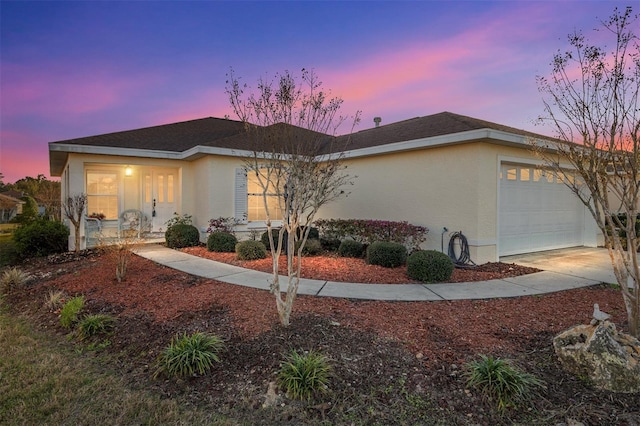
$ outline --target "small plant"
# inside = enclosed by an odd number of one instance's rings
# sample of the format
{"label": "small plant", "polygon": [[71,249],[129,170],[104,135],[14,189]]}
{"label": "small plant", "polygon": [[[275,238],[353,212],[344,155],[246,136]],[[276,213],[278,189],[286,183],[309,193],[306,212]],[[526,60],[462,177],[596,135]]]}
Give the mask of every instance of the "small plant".
{"label": "small plant", "polygon": [[347,239],[343,241],[339,245],[338,252],[339,256],[344,257],[358,258],[362,258],[364,253],[364,245],[360,242],[353,240]]}
{"label": "small plant", "polygon": [[29,278],[28,274],[16,267],[14,267],[4,271],[1,278],[0,283],[0,291],[8,290],[14,288],[19,288],[23,287]]}
{"label": "small plant", "polygon": [[194,247],[200,244],[200,235],[198,230],[195,226],[188,224],[179,224],[181,223],[170,226],[165,233],[165,238],[167,247],[172,248]]}
{"label": "small plant", "polygon": [[50,290],[45,300],[45,305],[50,311],[54,312],[61,308],[64,302],[65,295],[62,290]]}
{"label": "small plant", "polygon": [[411,278],[428,283],[449,281],[454,270],[454,265],[451,259],[446,254],[432,250],[425,250],[423,251],[417,251],[411,254],[407,259],[407,275]]}
{"label": "small plant", "polygon": [[278,383],[285,391],[289,397],[294,399],[309,400],[314,394],[324,392],[328,389],[328,384],[331,368],[326,357],[319,353],[312,351],[300,355],[297,351],[293,350],[286,358],[282,364],[278,376]]}
{"label": "small plant", "polygon": [[197,332],[190,335],[185,334],[173,338],[169,346],[164,350],[159,359],[159,366],[156,372],[156,376],[163,372],[171,376],[179,376],[183,377],[197,375],[195,374],[203,375],[211,369],[214,363],[220,362],[219,353],[224,347],[224,343],[216,336]]}
{"label": "small plant", "polygon": [[260,241],[246,240],[238,243],[235,248],[235,251],[237,255],[237,259],[242,260],[254,260],[266,258],[267,254],[266,248],[264,244]]}
{"label": "small plant", "polygon": [[504,360],[490,356],[480,355],[480,359],[467,364],[467,385],[477,390],[486,398],[495,403],[497,408],[500,413],[504,413],[508,408],[514,408],[530,399],[535,393],[535,388],[544,386],[543,382],[531,374],[521,371],[514,367]]}
{"label": "small plant", "polygon": [[176,212],[174,212],[174,216],[165,223],[168,229],[175,225],[192,225],[192,216],[186,214],[180,215]]}
{"label": "small plant", "polygon": [[84,296],[76,296],[71,299],[65,303],[61,310],[60,315],[60,322],[63,327],[68,328],[77,323],[78,319],[78,315],[84,306]]}
{"label": "small plant", "polygon": [[366,260],[368,264],[377,265],[389,268],[397,267],[402,265],[406,262],[407,256],[407,251],[404,245],[397,243],[381,241],[377,241],[369,245],[366,252],[367,256]]}
{"label": "small plant", "polygon": [[207,247],[208,251],[217,252],[234,252],[237,242],[237,238],[233,234],[226,232],[217,231],[210,234],[207,240]]}
{"label": "small plant", "polygon": [[229,233],[235,235],[235,227],[242,223],[242,220],[238,219],[234,217],[221,217],[209,220],[209,226],[206,231],[208,233],[220,232],[224,232]]}
{"label": "small plant", "polygon": [[105,334],[111,332],[115,326],[115,319],[109,315],[103,314],[90,314],[83,317],[78,323],[77,333],[80,340],[84,340],[98,334]]}
{"label": "small plant", "polygon": [[314,256],[319,255],[322,251],[322,246],[319,240],[317,239],[308,239],[305,244],[305,245],[302,250],[302,254],[305,256]]}

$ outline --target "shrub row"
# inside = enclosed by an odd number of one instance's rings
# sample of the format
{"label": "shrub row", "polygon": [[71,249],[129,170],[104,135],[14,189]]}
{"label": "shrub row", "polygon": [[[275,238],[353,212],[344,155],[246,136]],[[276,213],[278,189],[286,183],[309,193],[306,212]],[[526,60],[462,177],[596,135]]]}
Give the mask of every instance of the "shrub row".
{"label": "shrub row", "polygon": [[405,221],[392,221],[372,220],[350,219],[324,219],[314,222],[315,226],[319,229],[323,239],[330,240],[343,240],[349,238],[367,245],[377,241],[395,242],[403,245],[410,250],[417,249],[426,239],[426,235],[429,231],[426,227],[410,224]]}

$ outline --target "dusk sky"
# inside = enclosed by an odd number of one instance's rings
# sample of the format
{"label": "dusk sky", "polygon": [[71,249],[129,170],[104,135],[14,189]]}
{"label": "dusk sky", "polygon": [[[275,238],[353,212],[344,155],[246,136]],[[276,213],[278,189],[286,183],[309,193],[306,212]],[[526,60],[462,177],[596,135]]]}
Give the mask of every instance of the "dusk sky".
{"label": "dusk sky", "polygon": [[343,115],[362,110],[362,121],[355,131],[374,127],[374,116],[382,116],[382,124],[448,111],[540,133],[550,133],[533,124],[543,107],[535,82],[536,75],[548,75],[552,56],[558,50],[567,48],[567,34],[579,28],[595,42],[597,35],[591,31],[617,7],[621,9],[637,1],[434,1],[408,2],[328,1],[320,2],[118,1],[0,1],[0,6],[0,170],[6,183],[41,174],[49,177],[48,142],[207,117],[234,117],[224,91],[226,75],[231,67],[243,82],[255,87],[256,79],[287,70],[298,76],[302,68],[313,69],[331,93],[344,99]]}

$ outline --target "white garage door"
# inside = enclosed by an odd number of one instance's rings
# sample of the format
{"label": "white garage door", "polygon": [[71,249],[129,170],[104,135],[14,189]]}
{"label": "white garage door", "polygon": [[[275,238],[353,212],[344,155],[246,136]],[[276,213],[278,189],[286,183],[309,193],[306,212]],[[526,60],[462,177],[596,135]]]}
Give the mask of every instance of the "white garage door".
{"label": "white garage door", "polygon": [[569,174],[556,175],[550,171],[525,165],[502,164],[500,176],[499,229],[499,256],[583,245],[584,219],[584,207],[579,200],[563,182],[563,179],[574,179],[573,175]]}

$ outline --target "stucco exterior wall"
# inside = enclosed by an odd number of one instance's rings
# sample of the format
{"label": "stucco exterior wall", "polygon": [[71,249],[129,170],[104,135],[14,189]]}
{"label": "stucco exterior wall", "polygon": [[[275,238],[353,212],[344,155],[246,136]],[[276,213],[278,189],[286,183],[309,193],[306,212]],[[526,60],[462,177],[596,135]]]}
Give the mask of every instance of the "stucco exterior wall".
{"label": "stucco exterior wall", "polygon": [[512,160],[538,164],[539,160],[526,149],[481,142],[475,142],[390,154],[350,159],[346,161],[348,174],[356,177],[347,197],[324,207],[320,212],[322,218],[352,218],[406,221],[429,228],[429,234],[422,248],[446,251],[451,232],[460,231],[468,238],[471,257],[474,262],[481,263],[498,260],[498,184],[500,163],[505,157]]}

